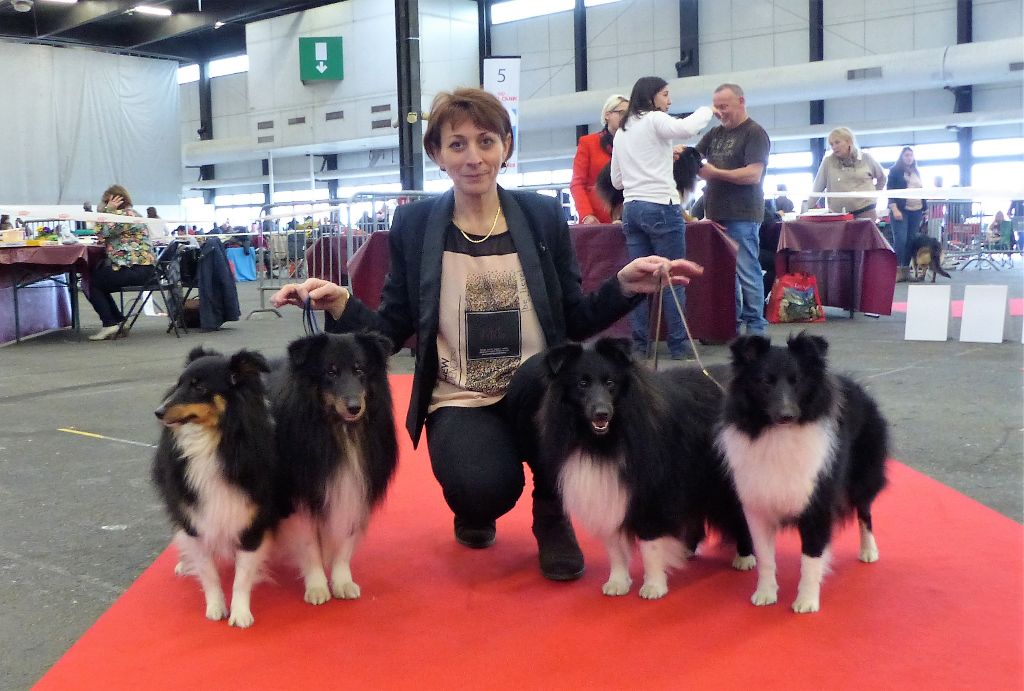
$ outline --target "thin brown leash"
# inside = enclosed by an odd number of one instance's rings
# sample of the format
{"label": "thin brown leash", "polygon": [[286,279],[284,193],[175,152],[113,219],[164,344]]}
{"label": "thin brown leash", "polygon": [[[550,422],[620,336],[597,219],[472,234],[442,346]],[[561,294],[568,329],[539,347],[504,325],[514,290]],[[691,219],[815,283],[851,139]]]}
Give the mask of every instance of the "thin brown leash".
{"label": "thin brown leash", "polygon": [[[670,292],[690,343],[695,359],[703,374],[717,386],[722,392],[726,393],[725,387],[713,377],[700,358],[696,340],[693,336],[680,301],[673,288]],[[660,335],[660,327],[663,304],[665,281],[669,271],[666,269],[659,274],[659,279],[654,342],[653,368],[657,370],[658,353],[657,342]]]}

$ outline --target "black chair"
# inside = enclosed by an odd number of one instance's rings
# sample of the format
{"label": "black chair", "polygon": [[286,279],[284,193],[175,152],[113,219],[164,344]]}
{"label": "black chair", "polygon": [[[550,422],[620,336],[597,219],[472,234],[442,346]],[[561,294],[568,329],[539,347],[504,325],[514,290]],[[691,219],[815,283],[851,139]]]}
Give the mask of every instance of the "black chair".
{"label": "black chair", "polygon": [[[167,333],[174,331],[176,337],[180,338],[181,332],[187,333],[183,318],[183,298],[180,265],[180,257],[181,243],[175,241],[167,245],[159,255],[152,278],[144,284],[136,286],[126,286],[121,289],[122,314],[125,318],[114,338],[122,336],[132,328],[137,320],[143,313],[146,302],[155,294],[159,295],[168,319]],[[125,312],[125,293],[134,293],[134,297]]]}

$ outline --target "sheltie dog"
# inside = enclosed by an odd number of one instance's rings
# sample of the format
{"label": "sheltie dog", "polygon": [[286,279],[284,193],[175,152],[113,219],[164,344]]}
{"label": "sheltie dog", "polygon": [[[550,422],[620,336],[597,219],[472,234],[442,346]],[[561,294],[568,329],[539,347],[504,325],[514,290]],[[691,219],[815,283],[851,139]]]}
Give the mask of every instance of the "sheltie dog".
{"label": "sheltie dog", "polygon": [[[315,605],[325,603],[332,595],[346,600],[360,597],[360,587],[353,581],[350,563],[359,539],[365,534],[372,511],[384,497],[397,465],[397,443],[386,364],[393,347],[386,337],[371,332],[340,335],[320,334],[296,340],[289,345],[287,363],[272,374],[273,412],[277,428],[277,446],[284,470],[293,513],[281,525],[281,541],[296,561],[305,581],[304,601]],[[330,587],[327,580],[325,565],[330,567]]]}
{"label": "sheltie dog", "polygon": [[281,514],[277,457],[272,427],[261,374],[269,369],[262,355],[244,349],[229,357],[197,347],[188,355],[186,368],[154,414],[164,425],[151,473],[176,530],[174,541],[181,557],[175,572],[198,575],[205,597],[207,619],[219,620],[228,615],[217,562],[232,559],[235,569],[228,624],[248,628],[254,621],[250,608],[250,592],[270,551],[273,533]]}
{"label": "sheltie dog", "polygon": [[[698,173],[702,164],[702,156],[694,147],[685,147],[680,155],[674,159],[672,171],[674,183],[680,195],[681,202],[685,202],[693,192],[696,186]],[[595,181],[595,187],[599,195],[606,203],[613,221],[621,219],[624,200],[624,191],[616,188],[612,185],[610,163],[600,170]]]}
{"label": "sheltie dog", "polygon": [[705,522],[738,544],[733,566],[744,571],[754,567],[753,549],[739,502],[714,443],[714,430],[723,395],[717,385],[695,368],[676,368],[655,374],[631,359],[629,340],[602,338],[591,349],[568,343],[545,352],[546,387],[537,416],[540,462],[555,474],[566,512],[606,544],[611,568],[604,595],[626,595],[631,587],[630,564],[634,542],[639,541],[645,580],[638,594],[645,599],[661,598],[668,592],[667,570],[683,563],[705,536]]}
{"label": "sheltie dog", "polygon": [[940,242],[934,238],[923,234],[918,234],[910,242],[909,252],[910,256],[910,266],[915,281],[925,282],[930,269],[932,276],[932,283],[936,282],[937,275],[941,275],[947,278],[951,278],[950,274],[941,267],[941,259],[942,251]]}
{"label": "sheltie dog", "polygon": [[855,511],[860,525],[860,560],[874,563],[879,556],[872,530],[871,504],[886,484],[885,465],[888,452],[887,424],[873,399],[849,378],[829,373],[826,361],[827,343],[822,337],[802,333],[789,339],[786,347],[772,347],[769,340],[761,336],[742,336],[731,343],[733,376],[728,390],[718,440],[742,503],[753,540],[758,567],[758,583],[751,601],[758,606],[777,602],[775,535],[781,527],[796,525],[802,542],[801,575],[793,610],[799,613],[819,611],[821,582],[827,563],[834,525]]}

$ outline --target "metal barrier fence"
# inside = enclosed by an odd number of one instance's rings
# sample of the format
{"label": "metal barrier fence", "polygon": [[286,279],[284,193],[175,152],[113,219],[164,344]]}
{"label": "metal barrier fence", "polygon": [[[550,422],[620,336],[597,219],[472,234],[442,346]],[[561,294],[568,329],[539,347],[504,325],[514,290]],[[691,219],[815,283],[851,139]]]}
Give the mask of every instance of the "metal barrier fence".
{"label": "metal barrier fence", "polygon": [[[295,207],[294,202],[265,205],[258,220],[261,230],[252,243],[257,247],[257,275],[260,307],[249,314],[247,318],[259,312],[271,312],[280,316],[274,308],[266,306],[266,294],[277,292],[285,283],[301,281],[308,277],[321,278],[351,288],[347,267],[350,259],[372,233],[390,228],[394,207],[418,199],[438,195],[420,191],[397,191],[393,192],[358,192],[345,200],[328,204],[329,220],[316,223],[309,215],[301,222],[290,213],[274,214],[275,209]],[[318,210],[326,206],[317,203]],[[293,220],[282,224],[287,217]]]}

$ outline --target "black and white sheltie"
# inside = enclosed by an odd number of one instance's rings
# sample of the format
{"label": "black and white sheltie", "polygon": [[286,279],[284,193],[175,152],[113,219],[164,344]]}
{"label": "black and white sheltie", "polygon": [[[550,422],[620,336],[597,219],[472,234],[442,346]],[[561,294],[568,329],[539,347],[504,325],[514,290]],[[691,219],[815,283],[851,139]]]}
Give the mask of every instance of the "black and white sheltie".
{"label": "black and white sheltie", "polygon": [[754,568],[753,550],[740,505],[714,441],[715,426],[723,395],[717,386],[695,368],[677,368],[655,374],[631,359],[629,340],[603,338],[588,349],[574,343],[551,348],[544,356],[548,383],[537,415],[540,461],[556,472],[565,510],[595,536],[602,538],[609,553],[610,575],[602,590],[607,596],[628,594],[632,582],[628,571],[635,540],[639,542],[645,577],[639,595],[654,600],[668,593],[667,569],[682,564],[688,551],[692,554],[705,535],[705,521],[738,544],[733,566],[742,570]]}
{"label": "black and white sheltie", "polygon": [[[281,541],[297,561],[305,582],[304,601],[320,605],[332,597],[351,599],[360,597],[360,587],[353,581],[350,562],[358,542],[366,530],[372,510],[382,500],[397,465],[397,444],[387,368],[392,343],[382,335],[365,332],[345,335],[321,334],[296,340],[289,345],[287,365],[272,374],[273,412],[277,428],[278,450],[287,480],[293,512],[281,525]],[[330,588],[326,576],[325,565],[330,567]]]}
{"label": "black and white sheltie", "polygon": [[229,357],[197,347],[188,355],[186,368],[155,414],[164,426],[151,473],[176,530],[174,541],[181,557],[175,572],[197,575],[205,595],[207,619],[221,620],[228,612],[216,562],[231,559],[235,568],[229,619],[231,626],[248,627],[254,622],[250,607],[250,592],[268,555],[281,512],[275,442],[261,374],[269,369],[259,353],[243,350]]}
{"label": "black and white sheltie", "polygon": [[886,483],[884,468],[888,450],[887,424],[873,399],[851,379],[830,373],[826,362],[827,341],[820,337],[803,333],[789,338],[787,347],[772,347],[769,340],[760,336],[739,337],[731,345],[733,369],[718,440],[732,475],[749,524],[758,565],[758,584],[751,601],[758,606],[777,602],[775,536],[778,528],[796,524],[802,541],[801,575],[793,611],[812,612],[819,610],[821,582],[827,563],[834,524],[855,511],[860,524],[860,560],[873,563],[879,556],[872,530],[871,505]]}

